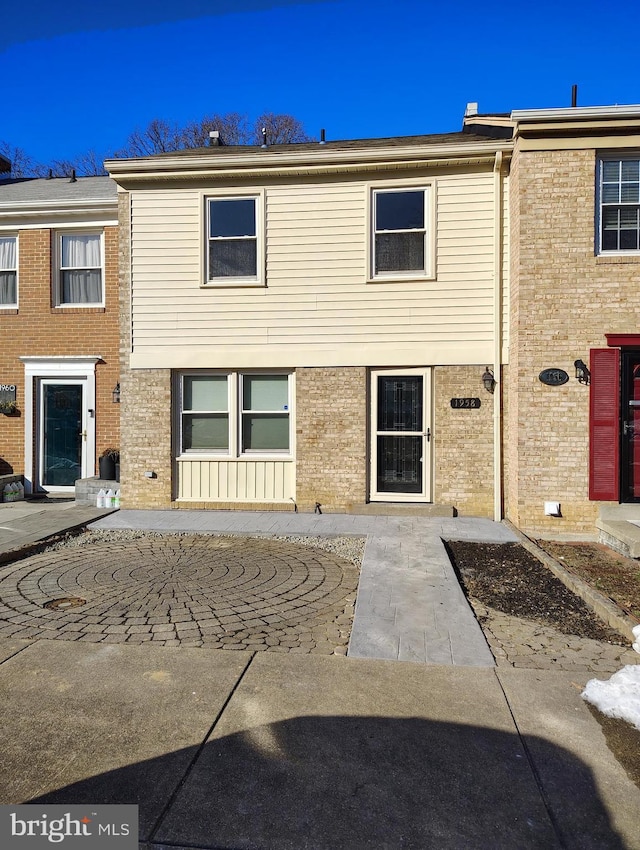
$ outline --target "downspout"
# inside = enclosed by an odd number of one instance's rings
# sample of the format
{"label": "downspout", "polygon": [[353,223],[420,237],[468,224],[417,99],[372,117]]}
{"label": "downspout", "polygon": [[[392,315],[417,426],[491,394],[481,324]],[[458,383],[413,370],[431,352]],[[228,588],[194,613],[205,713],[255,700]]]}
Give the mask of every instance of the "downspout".
{"label": "downspout", "polygon": [[502,479],[502,418],[501,414],[502,402],[502,318],[503,284],[503,195],[502,172],[503,156],[501,151],[497,151],[493,170],[494,176],[494,358],[494,376],[496,383],[493,398],[494,478],[494,521],[502,521],[503,484]]}

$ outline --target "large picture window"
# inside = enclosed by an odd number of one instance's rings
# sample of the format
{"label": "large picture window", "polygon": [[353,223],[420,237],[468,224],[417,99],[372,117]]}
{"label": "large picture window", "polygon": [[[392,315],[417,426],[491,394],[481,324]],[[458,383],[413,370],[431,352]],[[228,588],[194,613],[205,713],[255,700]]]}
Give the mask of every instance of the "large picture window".
{"label": "large picture window", "polygon": [[221,283],[259,282],[259,206],[257,197],[222,197],[207,199],[207,281]]}
{"label": "large picture window", "polygon": [[287,373],[231,373],[204,373],[182,374],[180,383],[181,403],[181,426],[180,447],[182,453],[195,453],[225,454],[232,457],[255,454],[288,454],[290,450],[291,375]]}
{"label": "large picture window", "polygon": [[428,188],[376,190],[373,193],[373,244],[372,271],[373,277],[423,277],[429,274],[429,259],[428,221],[429,217]]}
{"label": "large picture window", "polygon": [[640,252],[640,157],[620,159],[602,159],[599,164],[599,252]]}
{"label": "large picture window", "polygon": [[0,307],[17,307],[17,238],[14,236],[4,236],[0,238]]}
{"label": "large picture window", "polygon": [[98,233],[70,233],[59,235],[59,275],[57,297],[57,305],[94,306],[103,304],[102,235]]}

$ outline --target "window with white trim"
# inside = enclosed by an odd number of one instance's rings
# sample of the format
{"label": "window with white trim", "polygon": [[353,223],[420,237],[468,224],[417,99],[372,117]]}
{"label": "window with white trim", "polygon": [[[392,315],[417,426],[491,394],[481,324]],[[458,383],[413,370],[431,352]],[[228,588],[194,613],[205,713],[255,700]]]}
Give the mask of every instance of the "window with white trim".
{"label": "window with white trim", "polygon": [[103,242],[101,233],[72,232],[58,234],[58,270],[55,298],[57,306],[103,306]]}
{"label": "window with white trim", "polygon": [[599,163],[599,253],[622,252],[640,252],[640,157],[636,156],[628,158],[602,158]]}
{"label": "window with white trim", "polygon": [[291,438],[290,433],[291,389],[292,375],[288,373],[267,373],[249,372],[209,373],[183,373],[180,377],[180,450],[182,454],[202,453],[221,454],[232,457],[252,455],[290,454]]}
{"label": "window with white trim", "polygon": [[17,307],[17,236],[0,236],[0,308],[10,308]]}
{"label": "window with white trim", "polygon": [[429,187],[408,188],[379,189],[373,190],[372,196],[373,236],[371,269],[373,278],[402,277],[421,277],[428,276],[430,272],[429,239]]}
{"label": "window with white trim", "polygon": [[227,197],[207,198],[207,282],[229,284],[260,283],[261,246],[260,241],[260,205],[258,196]]}

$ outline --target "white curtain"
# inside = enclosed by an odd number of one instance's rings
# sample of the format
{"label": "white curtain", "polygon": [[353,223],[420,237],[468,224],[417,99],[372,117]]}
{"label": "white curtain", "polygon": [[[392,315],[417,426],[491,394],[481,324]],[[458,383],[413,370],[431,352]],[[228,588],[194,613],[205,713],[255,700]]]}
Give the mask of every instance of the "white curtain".
{"label": "white curtain", "polygon": [[101,264],[101,238],[99,234],[71,234],[62,236],[62,303],[100,303],[102,299]]}
{"label": "white curtain", "polygon": [[14,305],[16,302],[16,237],[0,237],[0,305]]}

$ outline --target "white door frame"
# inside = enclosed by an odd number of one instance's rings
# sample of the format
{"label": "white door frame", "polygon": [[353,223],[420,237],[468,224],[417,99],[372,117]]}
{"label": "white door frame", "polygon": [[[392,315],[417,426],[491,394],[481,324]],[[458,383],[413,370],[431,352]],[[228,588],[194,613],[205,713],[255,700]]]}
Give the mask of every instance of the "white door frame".
{"label": "white door frame", "polygon": [[[26,493],[31,493],[40,488],[41,418],[41,384],[43,380],[63,383],[67,380],[74,383],[82,380],[84,387],[84,401],[83,420],[85,424],[86,438],[83,442],[82,467],[82,477],[88,477],[94,474],[96,435],[96,401],[95,364],[102,360],[102,356],[84,356],[35,357],[23,356],[19,358],[25,365],[24,413],[25,429],[24,484]],[[47,490],[65,492],[72,491],[72,487],[46,487]]]}
{"label": "white door frame", "polygon": [[[432,497],[432,474],[431,443],[432,419],[432,369],[428,367],[414,368],[377,369],[371,370],[370,453],[370,490],[369,497],[371,501],[390,502],[430,502]],[[422,484],[420,493],[378,492],[377,487],[377,438],[379,434],[377,427],[378,395],[378,378],[386,376],[421,376],[423,380],[423,419],[420,430],[415,432],[388,432],[391,437],[401,435],[422,437]]]}

